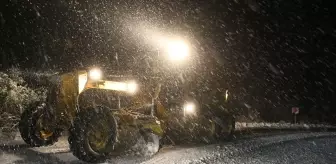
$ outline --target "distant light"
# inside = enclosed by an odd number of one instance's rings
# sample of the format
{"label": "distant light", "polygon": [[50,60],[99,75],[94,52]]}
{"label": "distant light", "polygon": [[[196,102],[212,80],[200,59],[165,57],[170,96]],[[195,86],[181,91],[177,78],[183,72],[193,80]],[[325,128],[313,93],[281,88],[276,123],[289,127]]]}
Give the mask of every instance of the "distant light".
{"label": "distant light", "polygon": [[168,44],[166,48],[169,56],[169,59],[173,61],[181,61],[185,59],[189,54],[189,47],[184,41],[180,40],[172,40],[174,41],[170,41],[166,44]]}
{"label": "distant light", "polygon": [[189,103],[191,102],[187,103],[184,105],[184,113],[187,114],[191,114],[195,113],[195,109],[196,107],[194,103]]}

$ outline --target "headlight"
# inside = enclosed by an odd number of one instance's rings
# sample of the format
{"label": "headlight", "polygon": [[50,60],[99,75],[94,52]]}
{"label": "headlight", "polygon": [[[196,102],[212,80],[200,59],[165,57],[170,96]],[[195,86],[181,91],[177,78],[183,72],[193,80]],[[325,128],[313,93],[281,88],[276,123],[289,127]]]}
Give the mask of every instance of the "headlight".
{"label": "headlight", "polygon": [[138,88],[138,87],[137,83],[133,82],[129,82],[128,84],[127,82],[127,92],[131,93],[132,94],[136,93],[136,92]]}
{"label": "headlight", "polygon": [[196,105],[194,103],[188,102],[190,103],[186,103],[183,108],[184,114],[185,115],[195,114],[196,110]]}
{"label": "headlight", "polygon": [[136,93],[138,89],[138,84],[135,82],[121,82],[109,81],[105,81],[104,86],[105,89],[115,90],[118,91],[122,91],[132,94]]}
{"label": "headlight", "polygon": [[94,68],[90,70],[89,73],[89,78],[93,80],[100,80],[102,78],[102,74],[101,70],[97,68]]}

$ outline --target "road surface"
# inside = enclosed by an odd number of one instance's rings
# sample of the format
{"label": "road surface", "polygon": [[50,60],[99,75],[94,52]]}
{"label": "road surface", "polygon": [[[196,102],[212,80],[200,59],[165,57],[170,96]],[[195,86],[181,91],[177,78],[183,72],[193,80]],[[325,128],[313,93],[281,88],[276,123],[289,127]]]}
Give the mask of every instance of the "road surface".
{"label": "road surface", "polygon": [[[155,155],[151,158],[139,157],[132,155],[113,158],[104,163],[119,164],[139,163],[146,164],[156,164],[160,163],[167,164],[176,163],[189,164],[222,163],[237,164],[244,163],[248,164],[267,163],[291,164],[294,163],[320,164],[336,163],[336,133],[332,132],[324,132],[302,133],[278,134],[242,137],[231,142],[210,145],[184,146],[167,147],[162,149]],[[74,164],[84,164],[80,161],[69,152],[68,145],[65,137],[53,146],[36,148],[31,148],[24,144],[23,141],[18,140],[7,142],[3,142],[0,148],[0,164],[59,164],[67,163]]]}

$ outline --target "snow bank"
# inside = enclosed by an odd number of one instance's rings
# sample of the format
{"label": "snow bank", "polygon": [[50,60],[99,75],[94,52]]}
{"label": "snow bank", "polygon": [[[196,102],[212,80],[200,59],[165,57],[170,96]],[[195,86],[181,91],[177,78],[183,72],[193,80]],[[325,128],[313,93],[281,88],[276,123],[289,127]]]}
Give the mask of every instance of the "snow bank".
{"label": "snow bank", "polygon": [[283,123],[276,123],[258,122],[253,122],[249,123],[245,122],[237,122],[236,124],[236,128],[237,130],[252,129],[250,130],[257,129],[301,129],[320,128],[336,128],[336,126],[329,125],[323,124],[301,124]]}
{"label": "snow bank", "polygon": [[31,88],[27,86],[27,82],[23,79],[23,73],[16,69],[12,69],[7,72],[0,72],[0,133],[0,137],[4,135],[2,132],[8,132],[15,131],[21,114],[27,106],[33,102],[37,101],[41,101],[45,100],[46,96],[46,88],[44,87]]}

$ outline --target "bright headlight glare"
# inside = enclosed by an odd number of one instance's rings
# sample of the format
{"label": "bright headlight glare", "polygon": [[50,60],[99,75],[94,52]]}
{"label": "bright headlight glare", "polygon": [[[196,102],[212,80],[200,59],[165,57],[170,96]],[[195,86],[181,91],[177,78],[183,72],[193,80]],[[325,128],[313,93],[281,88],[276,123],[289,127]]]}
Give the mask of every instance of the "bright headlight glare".
{"label": "bright headlight glare", "polygon": [[127,82],[127,92],[132,93],[136,93],[136,92],[138,88],[138,87],[137,83],[133,82],[129,82],[128,84]]}
{"label": "bright headlight glare", "polygon": [[138,89],[138,87],[137,83],[133,82],[121,82],[109,81],[105,81],[104,86],[105,89],[115,90],[118,91],[122,91],[132,94],[136,93]]}
{"label": "bright headlight glare", "polygon": [[195,111],[196,107],[194,103],[187,103],[185,104],[183,109],[185,114],[191,114],[195,113]]}
{"label": "bright headlight glare", "polygon": [[89,78],[93,80],[100,80],[102,76],[102,73],[100,69],[96,68],[92,69],[89,71]]}
{"label": "bright headlight glare", "polygon": [[168,43],[167,48],[168,53],[169,57],[170,60],[175,61],[181,61],[185,59],[189,54],[189,48],[187,44],[185,42],[181,41],[177,40],[179,41],[172,41]]}

